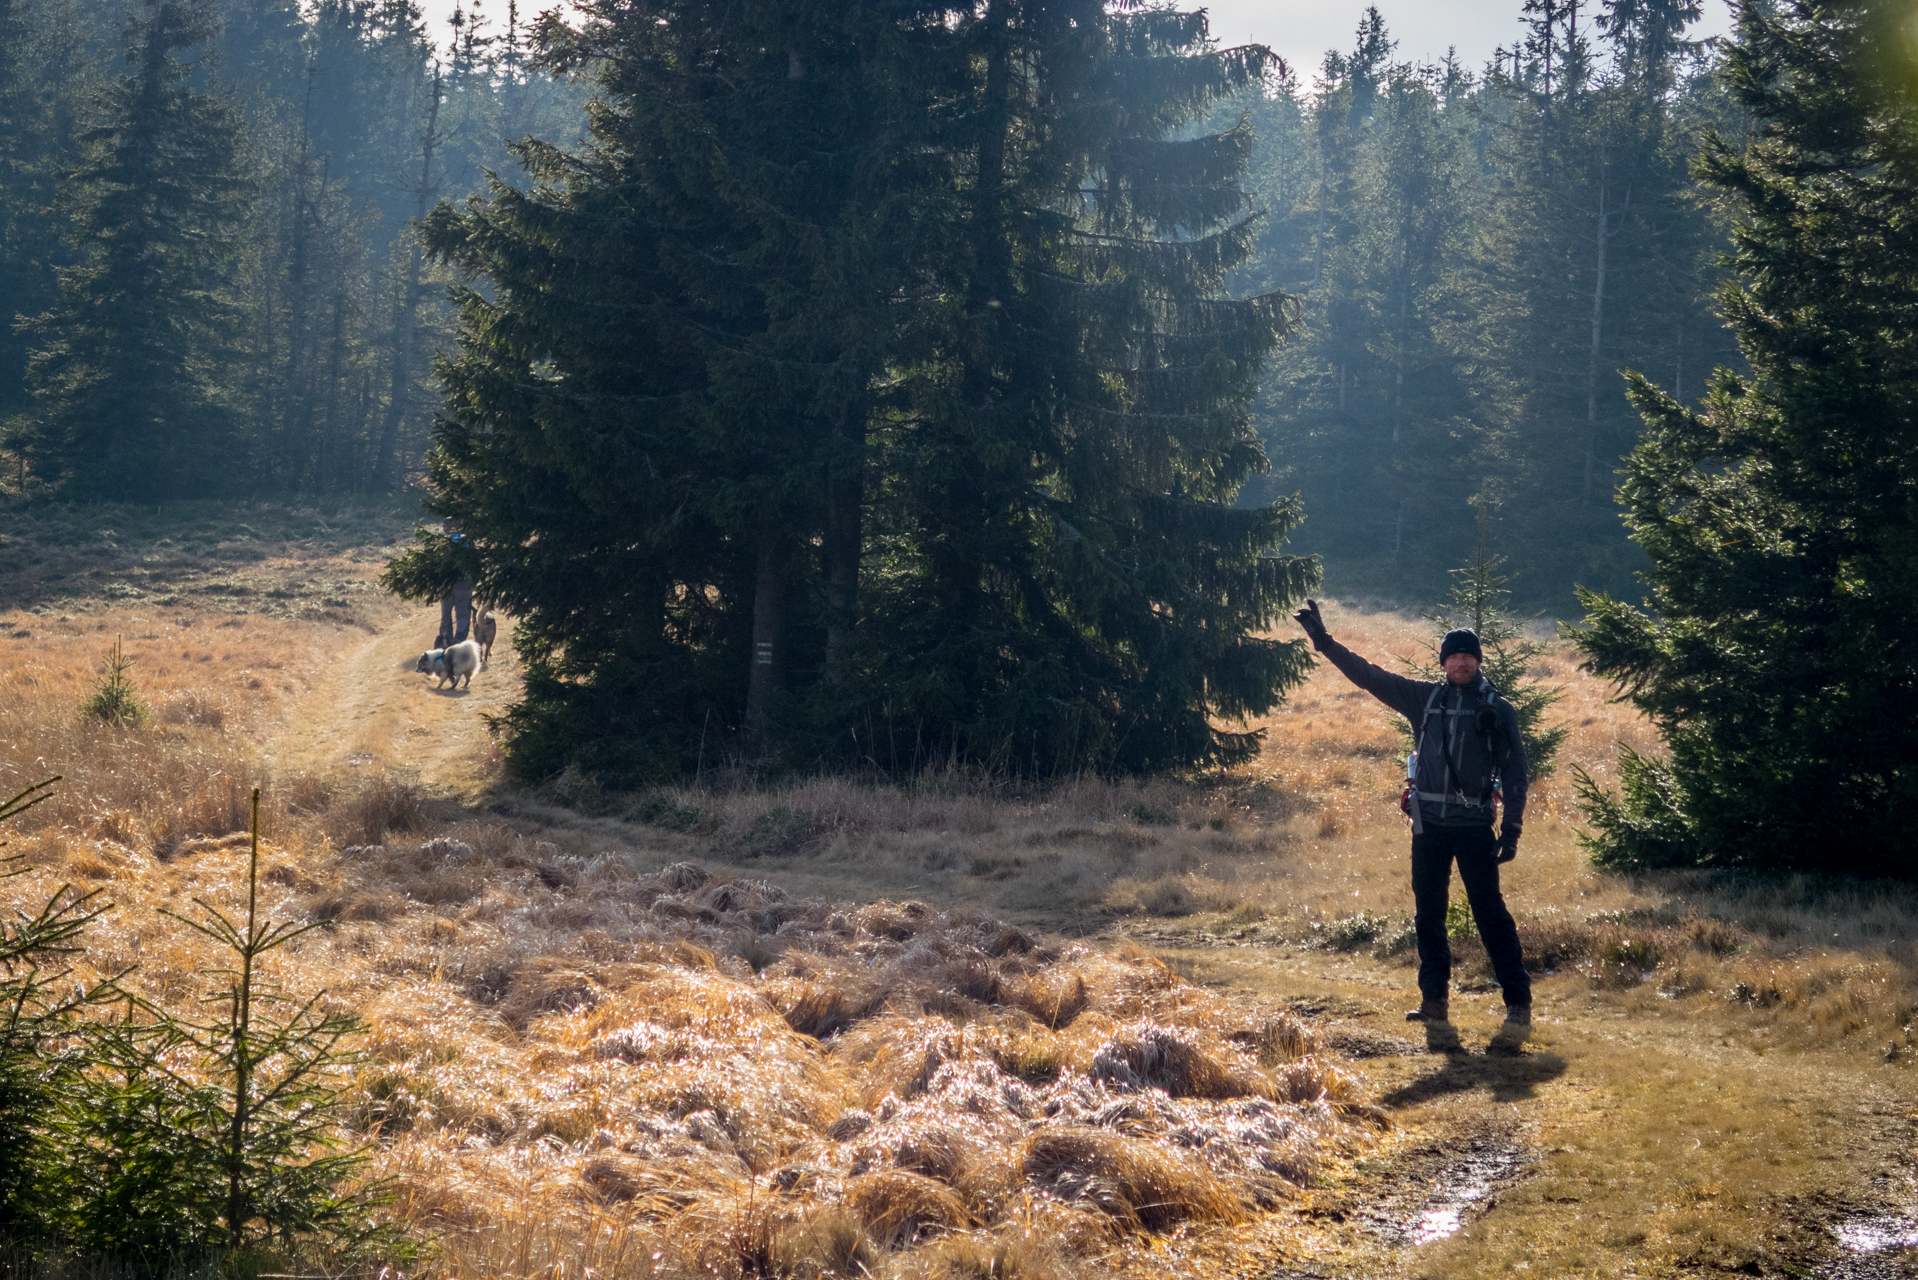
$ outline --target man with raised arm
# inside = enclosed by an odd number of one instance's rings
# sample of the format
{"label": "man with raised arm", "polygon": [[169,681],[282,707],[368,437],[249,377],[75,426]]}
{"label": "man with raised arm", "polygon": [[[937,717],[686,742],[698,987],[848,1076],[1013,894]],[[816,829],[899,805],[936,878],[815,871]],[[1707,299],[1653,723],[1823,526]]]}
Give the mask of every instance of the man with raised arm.
{"label": "man with raised arm", "polygon": [[[1439,651],[1446,680],[1427,683],[1385,671],[1331,639],[1315,600],[1294,615],[1318,650],[1352,682],[1410,721],[1416,746],[1408,770],[1408,809],[1413,825],[1412,868],[1421,1006],[1409,1019],[1424,1022],[1429,1050],[1449,1053],[1462,1048],[1449,1016],[1450,951],[1446,925],[1451,867],[1456,862],[1478,930],[1488,953],[1506,1005],[1505,1022],[1489,1045],[1493,1051],[1517,1053],[1530,1032],[1530,986],[1516,929],[1499,887],[1499,865],[1516,857],[1527,793],[1527,766],[1515,708],[1479,673],[1483,656],[1478,636],[1468,628],[1448,631]],[[1492,825],[1502,801],[1505,816],[1496,834]]]}

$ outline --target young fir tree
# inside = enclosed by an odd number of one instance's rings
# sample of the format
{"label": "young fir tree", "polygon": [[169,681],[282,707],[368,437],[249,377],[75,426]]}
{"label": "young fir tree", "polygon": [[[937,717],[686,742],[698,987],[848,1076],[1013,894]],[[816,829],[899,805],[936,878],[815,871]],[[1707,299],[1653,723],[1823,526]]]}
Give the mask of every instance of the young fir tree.
{"label": "young fir tree", "polygon": [[1910,633],[1918,608],[1918,423],[1911,393],[1918,367],[1911,308],[1918,253],[1907,227],[1918,192],[1918,98],[1906,67],[1905,7],[1873,0],[1800,0],[1781,6],[1747,0],[1724,69],[1730,87],[1760,123],[1747,146],[1716,137],[1699,163],[1702,178],[1738,201],[1734,281],[1720,297],[1753,376],[1717,373],[1705,412],[1693,412],[1640,377],[1631,388],[1646,425],[1619,496],[1630,528],[1651,561],[1645,608],[1586,592],[1590,629],[1579,636],[1593,672],[1613,680],[1660,728],[1670,753],[1664,760],[1625,754],[1619,795],[1581,778],[1596,858],[1613,866],[1726,865],[1914,876],[1910,819],[1918,803],[1918,657]]}
{"label": "young fir tree", "polygon": [[342,1096],[352,1056],[343,1043],[360,1028],[353,1016],[324,1008],[324,992],[300,1001],[262,974],[262,959],[318,925],[262,919],[259,898],[259,788],[254,789],[245,913],[237,918],[196,897],[194,916],[163,912],[214,942],[228,964],[207,974],[215,987],[197,1014],[183,1014],[126,994],[123,1015],[85,1028],[84,1067],[59,1092],[55,1109],[38,1119],[47,1152],[38,1193],[44,1223],[55,1239],[101,1256],[130,1260],[143,1269],[223,1254],[234,1270],[256,1273],[271,1261],[292,1262],[311,1250],[313,1263],[335,1263],[379,1235],[367,1215],[378,1189],[346,1185],[365,1162],[365,1152],[339,1149]]}
{"label": "young fir tree", "polygon": [[[1529,674],[1548,647],[1527,637],[1523,621],[1509,611],[1510,577],[1503,572],[1506,558],[1490,550],[1488,504],[1477,502],[1477,534],[1472,559],[1466,566],[1450,571],[1454,581],[1447,603],[1428,617],[1443,627],[1467,626],[1477,632],[1484,655],[1482,674],[1514,706],[1531,779],[1547,777],[1556,769],[1556,754],[1571,730],[1569,723],[1547,724],[1546,713],[1564,697],[1562,689],[1542,684]],[[1431,660],[1422,674],[1431,679],[1444,678],[1434,645]]]}
{"label": "young fir tree", "polygon": [[[49,1202],[42,1185],[51,1160],[45,1124],[64,1088],[70,1086],[86,1058],[70,1041],[74,1015],[113,990],[111,981],[88,986],[66,981],[65,959],[81,949],[77,942],[87,923],[107,909],[99,900],[100,891],[81,893],[63,885],[32,916],[22,911],[0,922],[0,1236],[10,1247],[45,1230]],[[0,822],[6,822],[49,797],[57,776],[20,791],[0,804]],[[0,854],[0,880],[26,872],[20,857]]]}
{"label": "young fir tree", "polygon": [[84,158],[71,180],[72,247],[79,261],[60,275],[61,305],[34,321],[44,344],[32,355],[31,378],[38,401],[33,447],[48,478],[58,477],[70,495],[141,500],[207,493],[232,482],[243,432],[232,411],[231,369],[241,334],[230,286],[236,244],[253,188],[241,158],[239,120],[222,98],[190,82],[195,68],[182,57],[195,49],[203,56],[216,34],[214,17],[199,0],[149,0],[145,13],[126,25],[128,73],[109,85],[98,104],[99,121],[78,135]]}

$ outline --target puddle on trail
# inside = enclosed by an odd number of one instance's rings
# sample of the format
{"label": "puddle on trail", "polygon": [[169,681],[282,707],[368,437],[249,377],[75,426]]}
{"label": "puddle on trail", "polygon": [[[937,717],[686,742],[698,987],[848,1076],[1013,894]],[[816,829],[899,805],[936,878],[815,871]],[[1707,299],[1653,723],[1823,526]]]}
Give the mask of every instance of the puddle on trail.
{"label": "puddle on trail", "polygon": [[1523,1162],[1523,1150],[1520,1146],[1503,1144],[1473,1150],[1464,1160],[1441,1175],[1434,1192],[1407,1225],[1405,1235],[1408,1243],[1414,1246],[1431,1243],[1458,1234],[1468,1213],[1488,1198],[1496,1186],[1514,1176]]}
{"label": "puddle on trail", "polygon": [[1904,1280],[1915,1273],[1904,1261],[1904,1250],[1918,1248],[1918,1212],[1900,1214],[1856,1214],[1834,1224],[1830,1230],[1847,1256],[1815,1268],[1812,1273],[1816,1280]]}
{"label": "puddle on trail", "polygon": [[1878,1215],[1854,1218],[1835,1226],[1835,1233],[1841,1246],[1854,1254],[1876,1253],[1885,1250],[1918,1247],[1918,1215]]}
{"label": "puddle on trail", "polygon": [[1386,1214],[1382,1234],[1399,1246],[1418,1247],[1459,1235],[1474,1212],[1486,1203],[1498,1188],[1513,1179],[1527,1162],[1528,1149],[1511,1134],[1488,1134],[1471,1141],[1464,1149],[1453,1153],[1425,1182],[1429,1192],[1407,1212]]}

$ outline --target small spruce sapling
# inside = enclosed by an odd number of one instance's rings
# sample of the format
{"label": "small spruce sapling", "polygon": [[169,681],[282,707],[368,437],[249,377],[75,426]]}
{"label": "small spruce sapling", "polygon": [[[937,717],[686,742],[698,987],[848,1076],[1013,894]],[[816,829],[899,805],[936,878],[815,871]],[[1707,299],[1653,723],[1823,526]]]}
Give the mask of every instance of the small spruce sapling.
{"label": "small spruce sapling", "polygon": [[364,1151],[339,1149],[340,1075],[351,1060],[342,1043],[359,1028],[355,1018],[320,1008],[324,992],[303,1001],[291,1000],[261,973],[260,960],[313,927],[259,918],[259,794],[253,791],[245,919],[237,920],[201,898],[198,916],[165,913],[215,942],[231,957],[230,966],[208,972],[224,981],[208,1001],[212,1015],[198,1020],[128,996],[126,1015],[102,1029],[100,1055],[113,1069],[91,1073],[88,1088],[71,1094],[59,1120],[68,1159],[90,1180],[91,1192],[75,1209],[70,1234],[76,1242],[106,1254],[154,1256],[220,1251],[235,1262],[264,1253],[348,1253],[379,1238],[368,1214],[374,1198],[367,1190],[339,1190],[365,1162]]}
{"label": "small spruce sapling", "polygon": [[[60,886],[35,915],[0,921],[0,1240],[39,1234],[39,1175],[46,1153],[42,1139],[42,1123],[60,1086],[81,1060],[73,1045],[64,1045],[74,1012],[105,997],[111,990],[111,983],[77,986],[64,983],[67,972],[44,967],[78,951],[77,938],[88,922],[110,908],[99,902],[99,892],[76,893],[69,884]],[[0,823],[9,820],[48,798],[58,775],[26,788],[0,804]],[[0,857],[0,879],[26,873],[22,856]]]}
{"label": "small spruce sapling", "polygon": [[[1488,505],[1481,501],[1477,505],[1477,534],[1472,559],[1466,566],[1450,571],[1454,581],[1447,603],[1427,617],[1444,628],[1467,624],[1478,634],[1484,654],[1482,674],[1512,704],[1517,715],[1530,778],[1535,781],[1551,774],[1556,768],[1556,754],[1571,730],[1569,723],[1545,724],[1546,712],[1564,696],[1561,688],[1546,686],[1528,674],[1547,650],[1546,645],[1526,637],[1523,622],[1507,610],[1509,576],[1502,572],[1506,559],[1490,551]],[[1435,644],[1425,674],[1430,678],[1443,679]]]}
{"label": "small spruce sapling", "polygon": [[147,709],[127,673],[135,663],[123,655],[121,640],[117,636],[115,644],[107,660],[105,673],[81,708],[82,718],[96,719],[124,727],[136,727],[144,723],[148,716]]}

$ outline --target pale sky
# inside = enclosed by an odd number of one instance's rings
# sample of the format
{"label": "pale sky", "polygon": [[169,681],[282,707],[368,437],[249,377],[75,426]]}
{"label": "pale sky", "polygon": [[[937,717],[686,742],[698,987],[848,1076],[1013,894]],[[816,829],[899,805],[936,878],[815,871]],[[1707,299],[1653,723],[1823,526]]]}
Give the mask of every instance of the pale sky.
{"label": "pale sky", "polygon": [[[1326,49],[1351,50],[1358,21],[1366,5],[1360,0],[1213,0],[1207,6],[1214,35],[1227,44],[1264,43],[1281,55],[1295,69],[1301,87],[1309,91]],[[1522,0],[1385,0],[1378,4],[1390,34],[1398,43],[1395,58],[1402,61],[1438,62],[1453,45],[1467,69],[1481,70],[1497,46],[1510,44],[1516,36]],[[1728,0],[1706,0],[1706,17],[1689,33],[1695,38],[1728,33],[1730,24]],[[421,0],[433,39],[444,47],[455,0]],[[483,0],[483,11],[497,23],[505,16],[506,0]],[[530,14],[547,7],[546,0],[522,0],[520,11]]]}
{"label": "pale sky", "polygon": [[[1299,0],[1213,0],[1208,5],[1213,35],[1228,44],[1263,43],[1274,49],[1294,69],[1301,87],[1309,92],[1328,48],[1351,52],[1359,19],[1367,5],[1361,0],[1310,3]],[[1394,60],[1437,63],[1454,46],[1463,64],[1474,73],[1481,71],[1496,47],[1510,46],[1518,33],[1522,0],[1381,0],[1378,4],[1390,37],[1398,41]],[[1706,0],[1704,19],[1687,33],[1693,38],[1725,34],[1732,28],[1727,0]]]}

